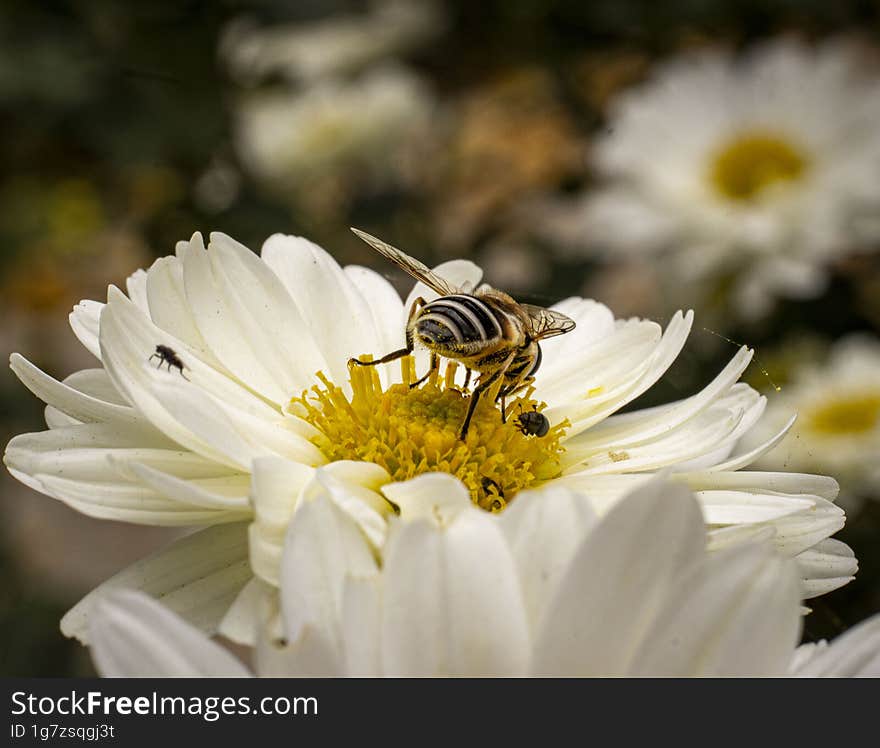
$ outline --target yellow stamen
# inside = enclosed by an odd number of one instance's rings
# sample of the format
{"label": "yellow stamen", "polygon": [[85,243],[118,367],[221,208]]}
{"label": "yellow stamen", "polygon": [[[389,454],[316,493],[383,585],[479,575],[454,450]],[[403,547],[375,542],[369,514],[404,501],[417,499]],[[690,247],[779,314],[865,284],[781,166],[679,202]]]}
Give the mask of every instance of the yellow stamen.
{"label": "yellow stamen", "polygon": [[741,135],[718,150],[711,163],[709,177],[716,190],[725,198],[741,202],[751,201],[769,186],[782,182],[797,180],[803,176],[808,166],[808,159],[796,146],[783,137],[772,133],[753,132]]}
{"label": "yellow stamen", "polygon": [[[408,384],[395,384],[383,390],[376,367],[350,366],[352,398],[320,373],[321,384],[291,401],[291,409],[317,428],[319,434],[312,439],[329,460],[354,460],[372,462],[385,468],[395,481],[403,481],[427,472],[446,472],[456,476],[468,487],[475,504],[489,511],[501,511],[519,491],[560,475],[561,440],[568,422],[557,424],[543,437],[527,436],[518,428],[517,418],[521,412],[544,408],[544,404],[532,401],[532,388],[507,403],[507,422],[502,422],[500,410],[494,402],[495,391],[484,394],[477,406],[464,441],[457,438],[472,395],[456,388],[454,381],[457,364],[450,361],[442,376],[436,371],[422,386],[411,389]],[[401,360],[401,370],[405,383],[417,380],[413,358],[408,356]]]}
{"label": "yellow stamen", "polygon": [[857,435],[874,430],[880,423],[880,392],[855,395],[838,399],[824,404],[807,414],[807,425],[812,431],[822,434],[835,436],[848,435]]}

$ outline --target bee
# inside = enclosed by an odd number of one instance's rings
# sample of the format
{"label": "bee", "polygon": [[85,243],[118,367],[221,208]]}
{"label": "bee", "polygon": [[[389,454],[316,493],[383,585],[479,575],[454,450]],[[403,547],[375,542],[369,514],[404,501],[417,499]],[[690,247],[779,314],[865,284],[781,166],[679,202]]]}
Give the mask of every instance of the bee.
{"label": "bee", "polygon": [[532,411],[522,412],[517,418],[517,426],[524,435],[529,436],[543,437],[548,433],[550,426],[549,421],[545,415],[537,411],[537,407],[533,407]]}
{"label": "bee", "polygon": [[440,356],[461,362],[466,368],[465,389],[470,382],[472,371],[479,373],[479,380],[471,395],[467,412],[459,432],[459,439],[464,440],[480,396],[501,378],[501,383],[496,400],[501,402],[502,421],[506,421],[505,398],[530,385],[541,363],[540,341],[569,332],[575,327],[575,322],[565,315],[542,307],[519,303],[506,293],[483,284],[473,290],[468,286],[457,287],[402,251],[362,231],[352,229],[356,235],[419,281],[437,293],[440,297],[430,302],[421,297],[415,299],[409,311],[406,329],[406,346],[374,361],[365,362],[352,358],[348,363],[369,366],[386,363],[410,354],[417,343],[431,352],[429,372],[409,387],[419,386],[438,368]]}
{"label": "bee", "polygon": [[184,365],[176,352],[168,346],[158,344],[155,349],[155,353],[149,357],[150,362],[154,358],[159,358],[159,363],[157,368],[161,369],[162,363],[167,364],[168,372],[173,367],[177,369],[183,378],[189,380],[183,372]]}

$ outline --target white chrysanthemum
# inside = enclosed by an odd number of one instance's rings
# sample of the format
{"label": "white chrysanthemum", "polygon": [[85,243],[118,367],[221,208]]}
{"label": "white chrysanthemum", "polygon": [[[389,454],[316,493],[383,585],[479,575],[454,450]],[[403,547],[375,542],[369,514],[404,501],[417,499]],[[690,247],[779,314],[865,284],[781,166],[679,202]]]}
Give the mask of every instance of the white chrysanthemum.
{"label": "white chrysanthemum", "polygon": [[759,425],[743,439],[746,445],[758,443],[763,435],[774,433],[792,411],[799,414],[798,421],[775,450],[763,456],[758,463],[769,469],[814,470],[833,473],[839,480],[843,494],[848,501],[860,498],[880,498],[880,347],[880,342],[868,336],[852,336],[835,343],[828,360],[822,365],[808,364],[795,371],[791,380],[772,401]]}
{"label": "white chrysanthemum", "polygon": [[609,179],[605,188],[587,201],[582,240],[621,253],[670,252],[669,276],[678,281],[738,273],[737,293],[742,314],[759,314],[774,295],[808,296],[820,291],[825,279],[824,265],[831,259],[880,237],[880,180],[876,179],[880,163],[880,77],[867,72],[856,47],[838,39],[813,48],[789,38],[764,45],[740,60],[716,51],[690,55],[662,67],[650,82],[622,95],[612,109],[606,135],[598,141],[594,152],[597,168]]}
{"label": "white chrysanthemum", "polygon": [[[282,561],[279,616],[267,604],[252,664],[257,674],[271,676],[744,676],[803,674],[876,674],[880,658],[880,630],[875,623],[818,653],[811,646],[796,651],[800,628],[799,587],[795,566],[775,553],[772,544],[759,540],[710,555],[700,507],[684,487],[656,482],[638,489],[599,519],[588,496],[560,488],[526,492],[500,516],[474,509],[466,491],[450,476],[433,475],[412,480],[413,500],[389,521],[384,542],[377,548],[352,517],[351,507],[328,491],[304,503],[291,524]],[[99,602],[91,627],[92,653],[99,673],[112,676],[248,675],[249,671],[227,651],[141,592],[115,591]]]}
{"label": "white chrysanthemum", "polygon": [[278,24],[263,28],[253,28],[249,21],[234,21],[224,34],[220,50],[235,77],[247,84],[277,73],[295,82],[312,81],[320,78],[351,73],[390,55],[407,50],[442,32],[445,20],[441,7],[431,0],[377,0],[364,14],[334,14],[329,18],[309,23]]}
{"label": "white chrysanthemum", "polygon": [[309,189],[308,179],[344,168],[359,167],[377,177],[392,175],[401,170],[402,147],[423,130],[430,117],[433,100],[424,82],[412,73],[395,66],[384,66],[365,73],[353,81],[325,80],[299,91],[268,92],[244,98],[238,114],[238,145],[244,164],[258,177],[285,189]]}
{"label": "white chrysanthemum", "polygon": [[[401,482],[427,472],[449,472],[463,481],[476,505],[498,512],[522,490],[550,484],[585,491],[599,514],[660,470],[696,491],[714,548],[738,542],[764,526],[774,527],[776,547],[799,560],[807,597],[845,585],[857,568],[851,550],[829,537],[844,525],[844,512],[834,504],[837,482],[822,476],[741,470],[777,442],[780,434],[746,454],[731,456],[734,446],[763,412],[766,400],[738,379],[753,355],[744,347],[703,391],[670,405],[613,415],[651,387],[674,361],[688,336],[692,315],[676,314],[664,332],[657,323],[640,319],[616,320],[607,308],[588,299],[570,298],[555,306],[578,323],[574,331],[546,342],[535,388],[509,407],[541,408],[553,426],[545,437],[526,436],[485,397],[477,408],[465,443],[457,438],[469,398],[461,390],[465,373],[453,365],[413,390],[406,385],[427,367],[426,355],[380,367],[347,367],[351,355],[387,353],[403,346],[406,311],[412,298],[437,296],[419,283],[405,303],[382,276],[361,267],[340,268],[328,254],[303,238],[275,235],[265,242],[260,257],[223,234],[213,234],[207,251],[199,234],[128,280],[128,295],[111,286],[106,304],[84,300],[70,316],[74,332],[102,364],[58,382],[16,354],[11,367],[27,387],[46,402],[47,431],[17,436],[8,445],[4,459],[11,472],[26,484],[91,516],[145,524],[205,527],[110,579],[107,586],[138,586],[212,632],[237,598],[222,627],[225,634],[238,639],[237,623],[250,604],[253,574],[277,586],[283,537],[299,502],[321,490],[357,496],[364,531],[378,545],[387,513],[409,500]],[[482,272],[469,261],[452,261],[436,269],[453,284],[478,283]],[[68,635],[83,636],[93,593],[67,615],[61,626]],[[159,344],[174,350],[184,369],[159,368],[151,357]]]}

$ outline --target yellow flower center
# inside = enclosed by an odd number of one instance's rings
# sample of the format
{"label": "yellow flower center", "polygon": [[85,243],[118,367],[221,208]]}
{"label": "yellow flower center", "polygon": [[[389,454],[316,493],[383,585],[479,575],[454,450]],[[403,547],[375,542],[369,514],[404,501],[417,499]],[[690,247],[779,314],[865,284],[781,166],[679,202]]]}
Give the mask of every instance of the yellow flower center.
{"label": "yellow flower center", "polygon": [[[487,511],[500,512],[519,491],[560,475],[561,440],[568,422],[551,426],[545,436],[523,434],[520,415],[544,406],[531,400],[532,390],[508,401],[506,423],[494,401],[497,388],[481,395],[464,441],[458,437],[472,395],[455,387],[456,362],[449,362],[442,377],[437,371],[420,387],[399,383],[383,389],[375,367],[350,366],[352,394],[351,398],[319,372],[321,383],[291,402],[292,410],[317,428],[319,434],[312,439],[330,461],[351,460],[372,462],[384,468],[398,482],[429,472],[447,472],[458,478],[469,488],[473,502]],[[409,356],[402,359],[403,382],[416,382],[414,360]]]}
{"label": "yellow flower center", "polygon": [[741,135],[718,150],[712,161],[709,175],[711,183],[722,196],[730,200],[745,202],[753,200],[770,185],[796,180],[803,176],[808,166],[808,161],[804,154],[788,140],[774,134],[757,132]]}
{"label": "yellow flower center", "polygon": [[836,399],[818,407],[807,415],[807,424],[811,430],[821,434],[837,436],[844,435],[857,435],[874,430],[880,423],[880,391]]}

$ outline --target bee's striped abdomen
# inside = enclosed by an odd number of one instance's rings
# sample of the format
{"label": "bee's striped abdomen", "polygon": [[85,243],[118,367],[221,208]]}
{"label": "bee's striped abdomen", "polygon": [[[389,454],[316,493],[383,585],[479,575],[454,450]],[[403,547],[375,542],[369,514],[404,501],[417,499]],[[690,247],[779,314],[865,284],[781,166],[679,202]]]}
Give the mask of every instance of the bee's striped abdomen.
{"label": "bee's striped abdomen", "polygon": [[540,347],[537,343],[533,343],[531,347],[515,358],[505,373],[505,378],[512,380],[524,379],[533,376],[540,366],[542,361],[542,353]]}
{"label": "bee's striped abdomen", "polygon": [[462,294],[441,297],[427,304],[421,309],[416,326],[416,333],[427,342],[441,345],[496,341],[502,336],[502,328],[496,316],[488,306],[478,298]]}

